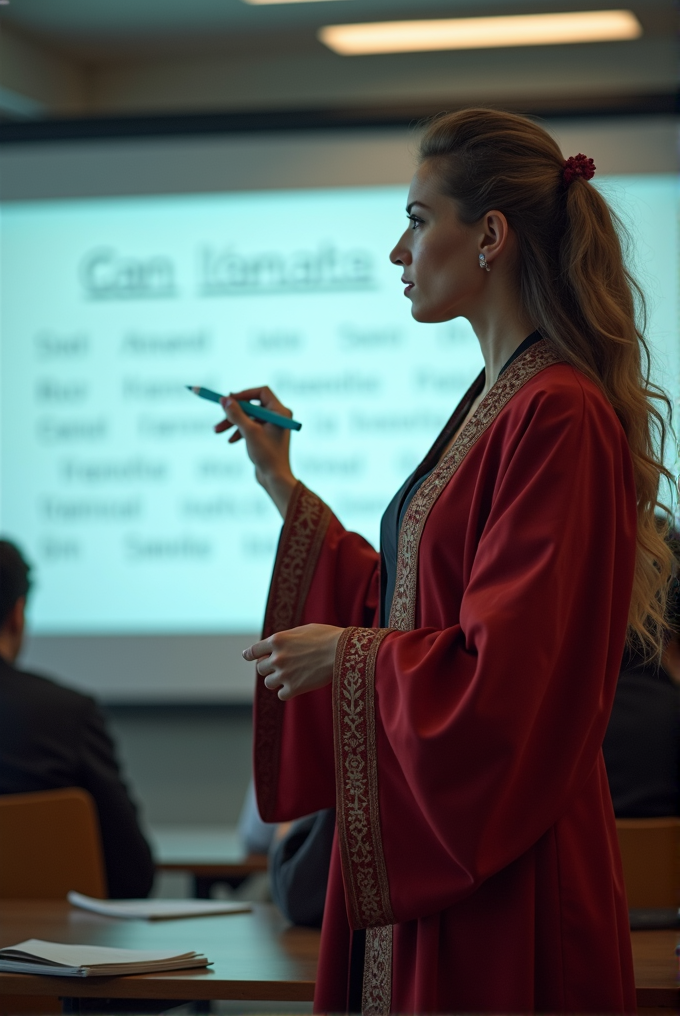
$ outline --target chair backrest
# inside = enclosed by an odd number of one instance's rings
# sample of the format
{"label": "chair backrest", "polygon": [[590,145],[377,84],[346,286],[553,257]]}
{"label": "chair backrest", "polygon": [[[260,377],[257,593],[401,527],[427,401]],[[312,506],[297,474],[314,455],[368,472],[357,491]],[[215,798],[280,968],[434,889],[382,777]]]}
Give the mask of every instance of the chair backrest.
{"label": "chair backrest", "polygon": [[105,870],[98,818],[95,804],[89,793],[79,787],[42,792],[0,796],[0,899],[63,899],[71,889],[97,898],[107,898]]}
{"label": "chair backrest", "polygon": [[624,876],[629,908],[634,909],[661,908],[677,908],[680,904],[680,817],[667,817],[643,819],[617,819],[616,824],[623,865]]}

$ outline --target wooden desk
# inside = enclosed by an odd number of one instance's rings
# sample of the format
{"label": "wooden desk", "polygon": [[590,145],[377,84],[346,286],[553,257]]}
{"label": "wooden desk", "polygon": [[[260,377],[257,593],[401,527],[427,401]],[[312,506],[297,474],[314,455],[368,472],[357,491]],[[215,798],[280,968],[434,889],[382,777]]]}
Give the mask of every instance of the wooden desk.
{"label": "wooden desk", "polygon": [[310,1001],[313,997],[317,963],[319,932],[311,929],[291,927],[272,904],[255,904],[252,913],[155,922],[115,920],[80,911],[61,901],[0,901],[0,948],[31,938],[127,948],[195,950],[202,952],[214,962],[211,968],[115,978],[66,978],[0,973],[0,994],[44,996],[189,1000],[206,999],[237,999],[279,1001]]}
{"label": "wooden desk", "polygon": [[250,876],[267,871],[267,856],[257,854],[245,855],[235,827],[157,827],[151,831],[151,838],[158,869],[168,871],[182,871],[190,873],[194,880],[194,895],[199,898],[209,898],[212,884],[223,881],[235,889]]}
{"label": "wooden desk", "polygon": [[[0,995],[197,1000],[206,999],[276,1001],[309,1001],[313,998],[319,939],[317,930],[290,927],[271,904],[255,904],[253,913],[161,922],[119,921],[79,911],[59,901],[0,901],[0,946],[14,944],[32,937],[56,941],[136,948],[162,948],[195,949],[208,955],[215,965],[208,971],[182,971],[118,978],[71,979],[0,973]],[[641,1009],[680,1010],[680,989],[676,975],[675,947],[680,937],[676,931],[641,931],[632,933],[638,1004]]]}
{"label": "wooden desk", "polygon": [[678,1012],[680,1008],[680,986],[677,975],[678,966],[675,951],[676,945],[680,944],[680,933],[676,930],[660,930],[658,931],[635,931],[631,933],[638,1006],[640,1010],[647,1008],[665,1008]]}

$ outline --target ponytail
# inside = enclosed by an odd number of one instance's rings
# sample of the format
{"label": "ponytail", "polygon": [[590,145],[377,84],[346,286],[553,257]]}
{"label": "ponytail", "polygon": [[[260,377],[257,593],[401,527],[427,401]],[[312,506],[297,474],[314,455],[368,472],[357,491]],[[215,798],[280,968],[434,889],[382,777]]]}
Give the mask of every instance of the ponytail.
{"label": "ponytail", "polygon": [[650,380],[650,353],[644,337],[645,307],[643,294],[626,267],[621,241],[628,242],[623,225],[584,173],[565,173],[565,161],[557,143],[547,132],[525,117],[487,109],[470,109],[436,118],[427,128],[420,145],[420,161],[435,160],[447,192],[456,199],[463,222],[476,222],[491,208],[504,212],[518,241],[520,298],[526,313],[561,356],[588,377],[604,392],[623,426],[631,452],[637,499],[637,553],[628,627],[628,642],[647,656],[660,655],[666,628],[666,607],[673,557],[666,540],[668,522],[657,522],[656,508],[668,521],[671,509],[659,500],[662,478],[673,496],[675,481],[663,463],[671,404],[663,391]]}

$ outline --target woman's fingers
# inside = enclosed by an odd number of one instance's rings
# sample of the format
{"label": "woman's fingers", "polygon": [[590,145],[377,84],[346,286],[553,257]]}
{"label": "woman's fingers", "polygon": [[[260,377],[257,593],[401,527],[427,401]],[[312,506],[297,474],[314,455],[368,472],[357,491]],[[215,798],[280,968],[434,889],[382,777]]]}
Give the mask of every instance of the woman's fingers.
{"label": "woman's fingers", "polygon": [[223,433],[235,426],[238,428],[228,439],[228,443],[235,443],[243,438],[243,432],[247,426],[257,426],[252,419],[246,415],[239,405],[237,400],[231,396],[226,398],[222,399],[220,403],[225,413],[225,419],[216,425],[214,429],[216,433]]}
{"label": "woman's fingers", "polygon": [[265,678],[264,683],[268,690],[276,691],[279,699],[282,701],[286,701],[294,696],[290,683],[276,674],[274,674]]}
{"label": "woman's fingers", "polygon": [[235,425],[225,416],[225,418],[217,423],[214,427],[214,431],[217,433],[222,433],[230,429]]}
{"label": "woman's fingers", "polygon": [[278,671],[276,666],[272,661],[271,655],[260,659],[256,663],[256,670],[259,675],[263,677],[268,677]]}
{"label": "woman's fingers", "polygon": [[245,660],[250,661],[254,661],[271,655],[273,650],[271,639],[265,639],[243,650],[242,655]]}
{"label": "woman's fingers", "polygon": [[292,417],[292,412],[280,402],[269,387],[263,386],[244,390],[232,393],[231,397],[240,401],[246,401],[257,400],[264,407],[280,413],[283,415]]}
{"label": "woman's fingers", "polygon": [[256,671],[264,680],[265,687],[277,692],[280,699],[284,701],[302,694],[322,688],[331,683],[337,645],[342,629],[334,626],[315,624],[310,624],[276,633],[243,651],[244,659],[256,662]]}
{"label": "woman's fingers", "polygon": [[[244,392],[234,394],[220,400],[227,419],[216,426],[215,431],[219,433],[235,428],[228,440],[232,445],[244,439],[248,456],[255,467],[257,479],[270,496],[284,519],[296,482],[290,467],[289,451],[290,431],[275,425],[254,420],[239,405],[239,395],[259,394],[264,402],[266,389],[252,389]],[[292,413],[271,396],[267,404],[290,417]]]}
{"label": "woman's fingers", "polygon": [[273,636],[253,645],[242,652],[244,660],[255,661],[257,674],[264,678],[264,685],[270,690],[278,692],[278,697],[284,701],[291,697],[291,690],[289,681],[283,675],[274,654],[274,640],[277,636]]}
{"label": "woman's fingers", "polygon": [[241,432],[246,425],[256,426],[255,421],[244,412],[237,401],[234,397],[229,396],[219,400],[225,414],[225,418],[213,427],[216,433],[223,433],[235,426],[239,428],[235,435],[231,436],[230,441],[238,440],[242,436]]}
{"label": "woman's fingers", "polygon": [[220,403],[230,424],[237,426],[243,432],[247,432],[248,428],[256,427],[257,425],[253,419],[246,414],[235,397],[229,396],[220,400]]}
{"label": "woman's fingers", "polygon": [[254,661],[256,665],[256,671],[258,675],[264,678],[264,684],[269,690],[278,691],[279,697],[283,700],[288,699],[290,692],[287,681],[282,677],[280,669],[273,655],[274,649],[273,643],[275,635],[249,647],[242,652],[243,658],[248,661]]}
{"label": "woman's fingers", "polygon": [[265,686],[270,690],[276,690],[284,686],[284,682],[278,674],[274,673],[265,677],[264,682]]}
{"label": "woman's fingers", "polygon": [[262,421],[253,418],[243,410],[240,403],[257,399],[263,407],[272,410],[285,417],[292,418],[293,414],[291,410],[285,406],[270,393],[269,389],[252,389],[233,394],[220,400],[220,402],[228,418],[217,424],[214,429],[218,433],[223,432],[231,426],[237,424],[244,417],[252,423],[262,426]]}

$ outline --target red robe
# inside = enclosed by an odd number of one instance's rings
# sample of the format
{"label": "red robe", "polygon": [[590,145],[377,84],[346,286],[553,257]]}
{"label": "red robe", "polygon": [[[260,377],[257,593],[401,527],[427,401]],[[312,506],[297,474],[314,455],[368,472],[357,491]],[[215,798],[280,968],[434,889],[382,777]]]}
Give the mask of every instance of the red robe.
{"label": "red robe", "polygon": [[342,626],[332,686],[283,703],[259,681],[256,696],[255,775],[260,812],[267,821],[287,820],[324,808],[337,807],[337,832],[331,864],[315,1005],[316,1011],[346,1012],[352,930],[367,928],[362,1007],[366,1013],[541,1012],[634,1013],[636,1006],[627,911],[614,819],[601,749],[624,645],[635,558],[636,502],[629,449],[620,423],[603,394],[541,341],[516,358],[498,380],[437,467],[414,496],[401,524],[396,583],[389,628],[378,628],[379,556],[359,535],[347,532],[319,498],[298,484],[285,519],[265,619],[266,634],[313,621]]}

